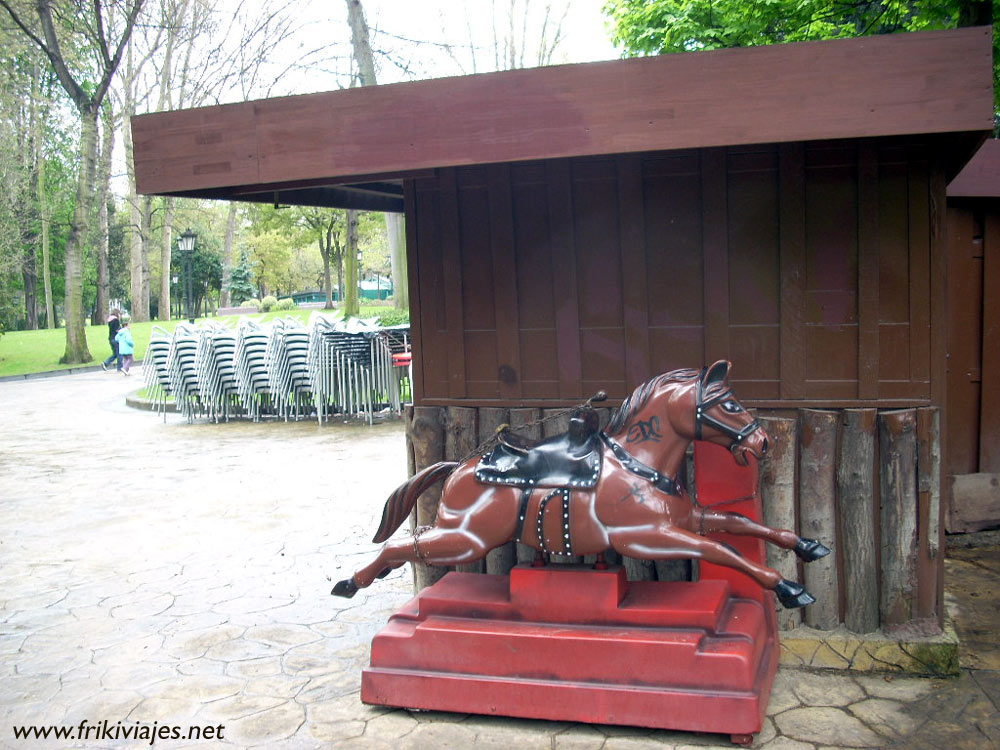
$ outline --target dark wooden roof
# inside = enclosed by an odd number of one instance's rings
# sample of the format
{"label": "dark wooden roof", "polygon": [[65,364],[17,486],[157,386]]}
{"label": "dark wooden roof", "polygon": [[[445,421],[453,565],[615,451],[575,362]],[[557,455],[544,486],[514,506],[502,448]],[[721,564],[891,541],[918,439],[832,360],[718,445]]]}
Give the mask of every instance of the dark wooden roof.
{"label": "dark wooden roof", "polygon": [[400,178],[441,167],[579,156],[749,144],[953,132],[953,151],[948,156],[954,175],[993,123],[991,28],[977,28],[704,52],[522,70],[386,85],[139,116],[132,118],[136,180],[139,193],[363,207],[402,210]]}
{"label": "dark wooden roof", "polygon": [[947,193],[949,197],[960,198],[1000,197],[1000,140],[990,139],[983,144],[965,167],[948,186]]}

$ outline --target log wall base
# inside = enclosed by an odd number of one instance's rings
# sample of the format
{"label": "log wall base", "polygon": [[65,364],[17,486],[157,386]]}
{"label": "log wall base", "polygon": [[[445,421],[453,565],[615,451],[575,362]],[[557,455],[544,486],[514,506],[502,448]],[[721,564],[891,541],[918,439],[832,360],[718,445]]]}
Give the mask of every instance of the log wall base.
{"label": "log wall base", "polygon": [[509,576],[450,573],[406,604],[373,640],[370,666],[363,671],[361,698],[367,704],[529,718],[615,724],[730,734],[733,741],[745,745],[761,727],[778,661],[771,597],[760,600],[735,596],[729,581],[673,582],[628,582],[621,566],[598,570],[586,566],[556,565],[540,568],[520,564]]}

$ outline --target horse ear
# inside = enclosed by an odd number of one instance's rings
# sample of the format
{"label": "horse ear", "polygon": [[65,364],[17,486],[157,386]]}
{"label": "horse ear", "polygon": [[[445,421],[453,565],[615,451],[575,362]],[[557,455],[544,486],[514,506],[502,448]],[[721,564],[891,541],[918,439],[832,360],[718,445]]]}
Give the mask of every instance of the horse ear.
{"label": "horse ear", "polygon": [[707,389],[711,386],[724,383],[727,379],[731,364],[728,360],[720,360],[708,367],[702,381],[703,387]]}

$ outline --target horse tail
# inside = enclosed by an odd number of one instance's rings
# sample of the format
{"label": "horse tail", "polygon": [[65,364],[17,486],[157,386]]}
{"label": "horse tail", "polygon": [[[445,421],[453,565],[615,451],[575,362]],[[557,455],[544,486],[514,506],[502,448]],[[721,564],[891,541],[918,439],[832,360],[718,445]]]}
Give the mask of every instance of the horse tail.
{"label": "horse tail", "polygon": [[373,538],[373,543],[381,543],[387,540],[399,527],[412,510],[419,496],[431,486],[452,473],[459,464],[455,462],[438,462],[420,471],[395,490],[389,497],[384,508],[381,523],[378,530]]}

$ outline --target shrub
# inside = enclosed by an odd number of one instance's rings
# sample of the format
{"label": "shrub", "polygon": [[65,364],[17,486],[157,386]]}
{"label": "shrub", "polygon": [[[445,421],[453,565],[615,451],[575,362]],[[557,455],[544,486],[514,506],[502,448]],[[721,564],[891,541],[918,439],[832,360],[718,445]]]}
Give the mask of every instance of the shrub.
{"label": "shrub", "polygon": [[256,299],[252,298],[245,300],[241,303],[241,306],[249,306],[259,310],[262,303]]}
{"label": "shrub", "polygon": [[409,310],[394,310],[379,311],[378,316],[380,325],[385,327],[406,324],[410,322]]}
{"label": "shrub", "polygon": [[296,308],[296,302],[291,298],[283,298],[278,301],[274,308],[274,309],[282,311],[291,310]]}
{"label": "shrub", "polygon": [[268,312],[275,308],[277,304],[277,298],[272,295],[267,295],[261,300],[259,308],[260,312]]}

